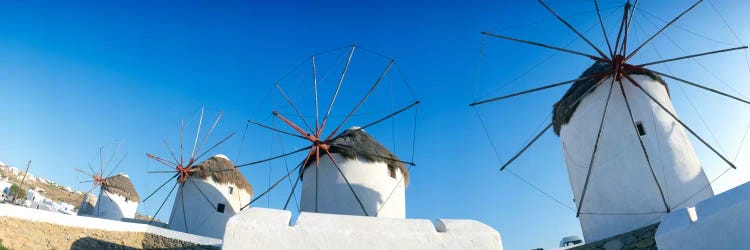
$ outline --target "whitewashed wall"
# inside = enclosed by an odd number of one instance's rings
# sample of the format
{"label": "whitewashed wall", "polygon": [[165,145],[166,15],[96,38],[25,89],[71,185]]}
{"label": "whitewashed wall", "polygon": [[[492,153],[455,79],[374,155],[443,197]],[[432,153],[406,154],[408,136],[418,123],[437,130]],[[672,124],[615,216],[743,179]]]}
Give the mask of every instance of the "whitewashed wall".
{"label": "whitewashed wall", "polygon": [[667,250],[674,249],[750,249],[750,182],[742,185],[703,201],[697,203],[694,208],[689,209],[685,208],[675,211],[664,217],[659,226],[655,236],[658,248]]}
{"label": "whitewashed wall", "polygon": [[123,218],[134,218],[138,205],[137,201],[128,200],[123,196],[101,189],[95,206],[92,213],[93,216],[106,219],[116,220],[120,220]]}
{"label": "whitewashed wall", "polygon": [[[585,240],[591,242],[636,229],[657,221],[666,209],[645,158],[618,85],[615,84],[599,145],[584,200],[581,209],[580,221]],[[647,135],[642,136],[657,178],[662,186],[669,206],[673,208],[687,207],[713,195],[711,188],[702,189],[709,183],[683,127],[638,89],[623,78],[623,85],[636,121],[641,121]],[[560,134],[568,172],[576,204],[580,201],[602,114],[610,87],[611,78],[608,78],[587,97],[583,99],[567,125],[563,125]],[[676,114],[666,88],[661,84],[647,76],[632,75],[635,80],[672,112]],[[615,214],[640,214],[636,215],[619,215]]]}
{"label": "whitewashed wall", "polygon": [[291,214],[289,211],[260,208],[250,208],[243,211],[229,220],[224,238],[223,249],[389,249],[502,249],[500,234],[489,226],[473,220],[438,220],[434,226],[430,220],[387,218],[311,213],[302,212],[294,225],[290,225]]}
{"label": "whitewashed wall", "polygon": [[[240,189],[236,186],[228,184],[220,184],[215,182],[211,179],[202,179],[198,177],[191,177],[182,185],[177,190],[174,203],[169,221],[169,227],[170,229],[213,238],[221,238],[224,234],[226,224],[230,217],[239,212],[240,208],[249,203],[252,197],[247,191]],[[218,212],[216,208],[219,203],[225,204],[225,209],[223,213]],[[228,191],[229,187],[233,187],[233,193],[229,195]],[[183,199],[184,201],[184,213],[183,210]]]}
{"label": "whitewashed wall", "polygon": [[[387,164],[380,162],[370,162],[360,158],[350,160],[338,154],[333,154],[335,160],[350,183],[370,216],[400,218],[405,218],[405,186],[402,178],[402,174],[397,168],[395,178],[390,176]],[[316,181],[316,171],[314,163],[305,170],[302,186],[301,205],[301,210],[307,212],[353,215],[365,215],[354,195],[343,178],[328,157],[322,157],[317,170],[318,176]],[[317,210],[316,207],[316,183],[318,184],[317,197]]]}

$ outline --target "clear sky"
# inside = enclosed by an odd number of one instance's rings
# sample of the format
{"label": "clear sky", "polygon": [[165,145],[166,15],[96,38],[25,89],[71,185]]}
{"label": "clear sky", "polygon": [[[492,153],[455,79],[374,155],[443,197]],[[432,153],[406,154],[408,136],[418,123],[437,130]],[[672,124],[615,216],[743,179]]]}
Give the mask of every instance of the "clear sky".
{"label": "clear sky", "polygon": [[[500,164],[469,102],[575,78],[593,62],[588,59],[480,36],[483,30],[594,53],[534,1],[384,1],[300,2],[286,1],[231,3],[223,2],[164,2],[136,5],[128,2],[24,3],[0,3],[0,118],[0,161],[20,168],[33,159],[32,173],[84,191],[89,188],[73,170],[98,161],[98,147],[123,139],[119,155],[129,153],[119,171],[128,173],[143,198],[167,178],[145,172],[164,169],[144,156],[148,152],[169,156],[161,140],[167,139],[173,147],[178,144],[179,119],[186,119],[186,139],[195,134],[198,109],[205,107],[208,122],[222,109],[225,114],[209,141],[209,145],[234,131],[238,134],[212,153],[225,153],[238,164],[279,154],[281,147],[269,132],[252,126],[245,132],[247,118],[271,123],[271,109],[294,117],[272,84],[309,56],[353,43],[396,59],[396,66],[379,90],[345,126],[362,125],[415,100],[420,99],[415,145],[411,144],[414,110],[368,130],[402,158],[416,162],[407,192],[407,216],[411,218],[464,218],[480,220],[500,231],[506,249],[554,248],[563,236],[582,234],[574,213],[508,173],[497,171]],[[732,47],[750,41],[750,24],[747,20],[748,0],[707,0],[643,49],[634,61],[643,62]],[[731,159],[737,157],[738,170],[730,171],[713,185],[719,193],[750,179],[749,141],[738,155],[737,151],[750,118],[749,106],[669,81],[674,104],[681,118]],[[516,152],[550,117],[552,104],[564,93],[565,87],[479,107],[503,162]],[[750,96],[750,79],[745,52],[739,51],[655,67],[741,97]],[[574,206],[558,138],[549,132],[509,169],[570,207]],[[352,108],[388,61],[359,49],[331,118],[338,121]],[[632,47],[665,23],[648,14],[668,20],[690,5],[691,1],[641,1],[632,30]],[[550,5],[599,46],[604,45],[592,1],[549,1]],[[311,64],[307,61],[282,84],[310,119],[312,114]],[[318,56],[321,80],[330,71],[333,76],[321,81],[321,108],[326,107],[341,65],[336,63],[348,52],[344,49]],[[283,161],[241,169],[259,193],[285,173]],[[692,140],[710,179],[716,177],[727,167],[693,137]],[[624,1],[600,1],[609,34],[614,33]],[[280,208],[288,193],[289,184],[285,182],[256,206]],[[140,205],[139,212],[152,215],[169,190],[163,190],[154,198]],[[305,144],[291,138],[283,138],[285,152]],[[171,205],[170,200],[158,217],[167,221]],[[413,89],[413,95],[403,83],[400,72]],[[304,155],[297,155],[288,160],[297,163]]]}

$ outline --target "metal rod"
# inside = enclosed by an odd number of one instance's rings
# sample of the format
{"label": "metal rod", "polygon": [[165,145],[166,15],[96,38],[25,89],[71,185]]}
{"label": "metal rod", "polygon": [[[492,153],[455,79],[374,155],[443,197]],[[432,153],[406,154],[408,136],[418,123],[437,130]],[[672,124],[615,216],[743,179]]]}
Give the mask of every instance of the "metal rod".
{"label": "metal rod", "polygon": [[303,165],[300,163],[293,169],[286,174],[286,175],[279,179],[271,186],[266,190],[256,197],[253,198],[249,203],[239,209],[242,210],[244,209],[265,195],[269,192],[285,179],[293,172],[300,168]]}
{"label": "metal rod", "polygon": [[606,55],[582,34],[574,28],[571,24],[566,21],[561,17],[549,6],[543,1],[541,0],[536,0],[541,4],[552,14],[566,26],[588,44],[597,51],[602,58],[608,58]]}
{"label": "metal rod", "polygon": [[685,14],[691,10],[703,1],[704,0],[699,0],[696,2],[691,6],[676,17],[668,23],[658,31],[644,42],[626,57],[626,60],[631,58],[633,56],[641,49],[658,35],[680,18]]}
{"label": "metal rod", "polygon": [[626,24],[627,14],[629,10],[629,1],[624,7],[623,13],[623,17],[622,17],[620,26],[617,34],[616,41],[614,49],[614,53],[618,53],[618,51],[620,44],[620,38],[621,38]]}
{"label": "metal rod", "polygon": [[608,48],[610,54],[610,58],[612,58],[614,56],[612,48],[608,38],[606,30],[604,26],[598,3],[597,0],[594,0],[594,2],[597,14],[602,31]]}
{"label": "metal rod", "polygon": [[169,152],[175,162],[178,162],[179,161],[171,148],[166,139],[164,140],[163,141],[164,145],[165,145]]}
{"label": "metal rod", "polygon": [[554,125],[551,121],[544,129],[540,132],[527,144],[509,160],[504,164],[500,167],[500,171],[502,171],[510,164],[514,161],[521,155],[532,145],[548,130]]}
{"label": "metal rod", "polygon": [[127,151],[120,160],[110,172],[106,175],[107,177],[112,175],[116,169],[118,169],[125,158],[127,157],[128,153]]}
{"label": "metal rod", "polygon": [[180,160],[179,165],[182,166],[184,165],[183,145],[184,126],[184,119],[181,119],[180,136],[179,140],[180,146],[180,151],[179,156],[180,154]]}
{"label": "metal rod", "polygon": [[333,157],[331,153],[327,150],[325,150],[325,152],[336,168],[345,181],[345,182],[350,190],[354,196],[359,205],[366,216],[370,216],[369,215],[357,194],[351,185],[347,177],[346,177],[341,169]]}
{"label": "metal rod", "polygon": [[[160,211],[161,210],[171,194],[177,186],[178,182],[176,182],[172,189],[170,191],[167,196],[161,204],[156,212],[149,223],[149,224],[153,223],[153,222],[156,218],[156,217]],[[145,203],[145,200],[144,201]]]}
{"label": "metal rod", "polygon": [[[180,199],[182,208],[183,216],[183,220],[186,234],[187,233],[189,233],[189,228],[188,230],[186,215],[185,211],[184,196],[184,183],[180,185]],[[196,143],[197,141],[197,136],[196,138]]]}
{"label": "metal rod", "polygon": [[150,194],[144,199],[143,198],[143,202],[145,202],[152,196],[157,192],[164,186],[178,176],[179,176],[179,174],[175,174],[175,175],[166,181]]}
{"label": "metal rod", "polygon": [[286,210],[290,201],[292,198],[295,192],[295,190],[297,186],[300,181],[301,177],[301,172],[296,179],[296,180],[293,185],[290,193],[287,199],[283,208],[283,210]]}
{"label": "metal rod", "polygon": [[386,116],[359,128],[351,130],[347,130],[338,137],[342,137],[354,132],[357,131],[363,130],[374,125],[375,125],[392,117],[420,104],[420,101],[415,101],[415,102],[405,107],[390,114]]}
{"label": "metal rod", "polygon": [[711,88],[706,87],[696,83],[674,76],[662,73],[655,71],[649,69],[649,70],[662,76],[664,76],[692,86],[712,92],[721,95],[741,102],[746,104],[750,104],[750,101],[722,92]]}
{"label": "metal rod", "polygon": [[253,165],[265,162],[283,157],[298,153],[309,149],[313,147],[311,146],[307,146],[309,147],[302,148],[291,152],[276,156],[265,159],[252,162],[238,165],[236,165],[236,168],[244,167],[246,166]]}
{"label": "metal rod", "polygon": [[288,135],[300,138],[306,140],[308,139],[304,137],[297,134],[295,134],[277,129],[270,126],[265,125],[258,122],[252,121],[253,120],[248,120],[248,122],[261,127],[277,132]]}
{"label": "metal rod", "polygon": [[317,133],[321,133],[322,129],[324,128],[331,111],[334,103],[338,95],[340,88],[342,85],[345,75],[346,74],[355,50],[356,46],[354,45],[353,44],[346,63],[343,70],[342,71],[341,76],[336,89],[327,110],[326,114],[323,119],[322,124]]}
{"label": "metal rod", "polygon": [[609,61],[606,59],[602,58],[592,55],[580,52],[562,48],[531,41],[513,38],[511,37],[495,34],[487,32],[481,32],[481,34],[490,36],[507,40],[528,44],[546,48],[555,50],[568,53],[586,57],[598,61]]}
{"label": "metal rod", "polygon": [[742,49],[746,49],[749,47],[747,46],[739,46],[741,47],[737,47],[719,50],[708,52],[696,54],[685,56],[668,59],[652,62],[636,65],[634,66],[638,67],[642,67],[657,64],[674,61],[680,60],[697,57],[708,55],[725,52]]}
{"label": "metal rod", "polygon": [[578,204],[576,213],[576,217],[578,217],[582,208],[583,202],[584,201],[590,177],[593,167],[593,165],[598,148],[602,133],[604,127],[603,127],[610,102],[612,93],[614,86],[614,78],[612,78],[612,82],[610,85],[610,89],[608,95],[602,114],[602,116],[598,130],[597,136],[595,142],[591,157],[590,156],[590,161],[588,165],[587,174],[585,179],[583,188],[580,200]]}
{"label": "metal rod", "polygon": [[387,67],[385,69],[380,75],[376,82],[373,85],[367,93],[354,108],[344,119],[332,132],[327,138],[326,140],[327,140],[333,137],[338,131],[358,109],[368,98],[381,82],[382,81],[389,70],[393,65],[395,62],[395,60],[391,60]]}
{"label": "metal rod", "polygon": [[13,199],[13,203],[15,204],[15,202],[18,198],[18,194],[19,192],[23,191],[23,185],[25,181],[26,177],[28,173],[29,168],[30,168],[31,161],[30,159],[27,163],[26,170],[24,171],[24,175],[22,178],[21,183],[20,183],[18,192],[17,191]]}
{"label": "metal rod", "polygon": [[[651,99],[655,103],[681,125],[687,130],[701,142],[718,156],[730,166],[736,170],[736,166],[715,149],[707,142],[703,139],[689,127],[664,106],[659,102],[650,94],[638,84],[631,80],[631,83],[637,87]],[[628,78],[631,78],[626,74],[624,75]]]}
{"label": "metal rod", "polygon": [[199,192],[202,196],[215,210],[217,209],[215,205],[213,203],[205,194],[199,187],[198,185],[193,182],[189,180],[186,180],[186,182],[189,182],[194,185]]}
{"label": "metal rod", "polygon": [[318,94],[317,77],[317,73],[315,61],[315,57],[314,53],[311,57],[312,62],[313,78],[314,91],[315,105],[315,128],[314,133],[317,134],[319,127],[319,107]]}
{"label": "metal rod", "polygon": [[587,76],[571,80],[569,80],[552,84],[536,88],[518,92],[511,94],[492,98],[484,100],[471,103],[469,106],[475,106],[487,103],[505,99],[517,96],[535,92],[551,88],[560,86],[579,81],[589,79],[596,77],[600,77],[606,75],[606,73],[602,73],[598,74],[594,74]]}
{"label": "metal rod", "polygon": [[311,132],[311,134],[315,132],[307,121],[297,107],[287,95],[283,89],[281,87],[279,83],[276,83],[275,85],[282,95],[287,102],[294,110],[299,117],[304,123]]}
{"label": "metal rod", "polygon": [[[500,171],[502,171],[511,163],[517,158],[521,155],[534,143],[535,143],[538,138],[551,127],[552,127],[554,123],[550,123],[545,129],[538,134],[526,145],[507,162],[501,166]],[[604,80],[605,79],[601,79],[597,84],[595,84],[590,88],[582,95],[575,100],[571,106],[575,106],[578,103],[585,97],[589,95],[596,87],[600,82]],[[608,74],[612,74],[611,70],[610,72],[605,72]]]}
{"label": "metal rod", "polygon": [[200,116],[196,134],[194,141],[194,145],[192,149],[190,158],[191,160],[191,162],[194,158],[200,132],[202,126],[202,122],[204,114],[204,108],[202,107],[200,112]]}
{"label": "metal rod", "polygon": [[85,174],[89,177],[95,176],[93,175],[95,174],[91,174],[84,171],[80,169],[76,168],[75,171],[77,171],[81,173]]}
{"label": "metal rod", "polygon": [[212,133],[220,120],[223,116],[223,111],[220,111],[211,127],[208,132],[204,137],[201,143],[198,147],[198,150],[196,151],[200,152],[202,149],[208,138]]}
{"label": "metal rod", "polygon": [[[669,206],[666,200],[662,187],[657,178],[651,161],[648,153],[646,149],[644,141],[639,132],[633,113],[623,86],[622,81],[619,81],[619,84],[618,84],[625,102],[631,122],[633,126],[634,135],[637,137],[646,160],[650,171],[659,191],[661,197],[667,212],[671,211]],[[629,76],[625,76],[630,80]]]}
{"label": "metal rod", "polygon": [[208,149],[202,153],[197,157],[194,159],[199,159],[221,144],[223,143],[234,135],[236,134],[236,132],[232,132],[226,137],[221,140]]}

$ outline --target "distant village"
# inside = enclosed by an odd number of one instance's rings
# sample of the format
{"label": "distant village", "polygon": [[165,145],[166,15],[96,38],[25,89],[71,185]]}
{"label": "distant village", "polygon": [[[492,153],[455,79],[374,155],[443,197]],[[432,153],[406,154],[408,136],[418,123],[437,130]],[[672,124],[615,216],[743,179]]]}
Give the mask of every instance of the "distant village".
{"label": "distant village", "polygon": [[78,207],[65,202],[47,197],[47,191],[38,184],[43,184],[46,186],[50,186],[79,196],[83,196],[83,192],[75,190],[68,186],[64,186],[42,177],[38,177],[33,175],[13,166],[9,166],[0,161],[0,190],[2,190],[1,202],[14,204],[24,206],[30,208],[72,215],[77,213]]}

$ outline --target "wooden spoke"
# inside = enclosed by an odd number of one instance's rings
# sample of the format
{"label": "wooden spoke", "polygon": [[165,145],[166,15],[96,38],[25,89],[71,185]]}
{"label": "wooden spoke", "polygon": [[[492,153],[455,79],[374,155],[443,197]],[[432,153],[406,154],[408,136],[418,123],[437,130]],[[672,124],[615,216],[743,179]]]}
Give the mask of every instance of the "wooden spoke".
{"label": "wooden spoke", "polygon": [[641,49],[652,40],[679,19],[685,14],[691,10],[703,1],[704,0],[699,0],[692,5],[668,23],[653,35],[650,37],[638,47],[627,56],[626,59],[630,59],[633,56]]}
{"label": "wooden spoke", "polygon": [[587,174],[585,179],[583,188],[580,200],[577,209],[576,216],[577,218],[580,214],[585,197],[593,166],[603,130],[603,126],[606,119],[606,115],[608,111],[608,107],[610,103],[611,97],[614,87],[614,78],[612,78],[612,82],[610,85],[610,89],[608,95],[602,114],[602,116],[598,130],[598,131],[594,146],[588,167]]}
{"label": "wooden spoke", "polygon": [[522,43],[533,45],[550,49],[577,55],[582,56],[598,61],[608,61],[607,59],[588,54],[580,52],[553,46],[536,42],[525,40],[510,37],[491,33],[487,32],[482,32],[482,34],[498,38],[512,41]]}
{"label": "wooden spoke", "polygon": [[730,161],[720,153],[701,137],[696,133],[688,126],[678,118],[673,113],[657,100],[641,86],[634,81],[628,74],[623,75],[630,80],[632,85],[633,84],[639,89],[655,103],[664,111],[668,114],[683,127],[687,130],[714,153],[718,156],[726,163],[733,168],[736,169],[736,166]]}

